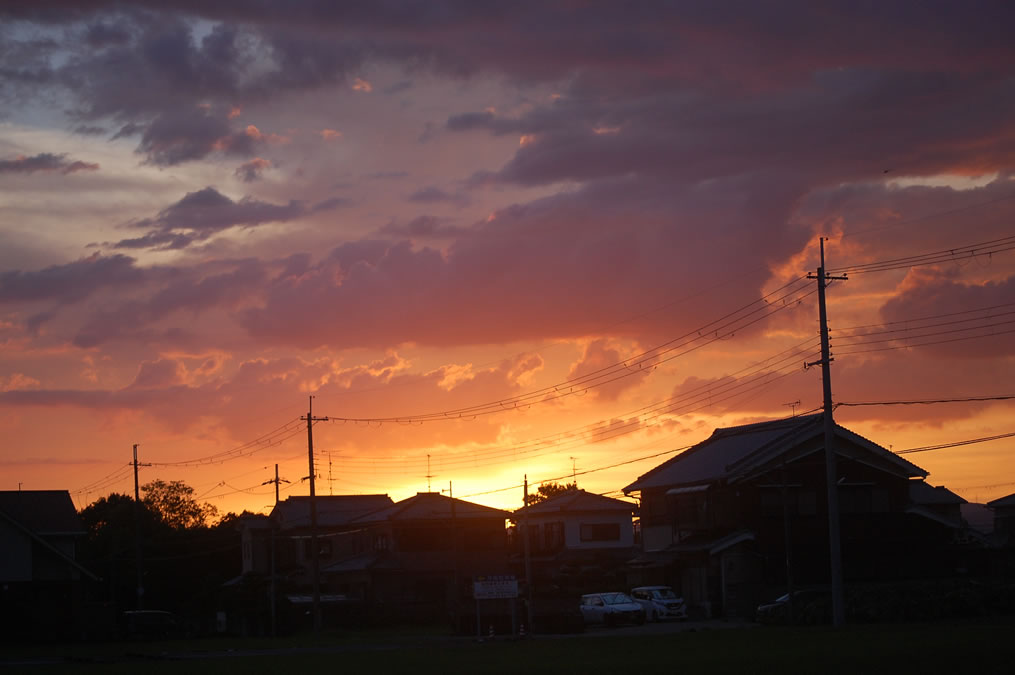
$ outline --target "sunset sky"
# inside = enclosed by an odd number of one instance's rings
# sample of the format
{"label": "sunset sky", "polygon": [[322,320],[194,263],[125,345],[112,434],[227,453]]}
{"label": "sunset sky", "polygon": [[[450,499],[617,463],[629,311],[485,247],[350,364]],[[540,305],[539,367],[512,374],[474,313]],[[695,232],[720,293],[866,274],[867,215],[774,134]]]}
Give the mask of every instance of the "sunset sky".
{"label": "sunset sky", "polygon": [[[1015,5],[1009,2],[553,2],[69,1],[0,3],[0,489],[69,489],[79,508],[111,492],[132,493],[131,447],[138,443],[142,480],[182,480],[221,512],[270,509],[277,462],[284,496],[309,494],[305,414],[313,394],[314,430],[319,494],[386,493],[397,500],[431,488],[495,507],[520,507],[522,480],[576,479],[581,488],[610,495],[713,429],[813,411],[821,406],[818,338],[815,271],[823,236],[829,270],[850,277],[828,286],[833,398],[838,404],[966,399],[957,402],[838,407],[836,421],[894,451],[1015,433],[1015,341]],[[981,503],[1015,492],[1015,437],[906,455],[940,485]]]}

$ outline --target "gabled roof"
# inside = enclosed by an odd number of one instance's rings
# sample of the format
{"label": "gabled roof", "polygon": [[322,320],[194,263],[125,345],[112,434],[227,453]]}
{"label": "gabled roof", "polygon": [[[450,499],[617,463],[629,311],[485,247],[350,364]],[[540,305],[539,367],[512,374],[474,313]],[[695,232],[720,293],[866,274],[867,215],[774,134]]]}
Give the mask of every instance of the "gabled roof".
{"label": "gabled roof", "polygon": [[82,574],[94,580],[100,579],[50,542],[49,538],[56,535],[85,535],[68,491],[62,489],[52,491],[0,491],[0,521],[6,521],[17,530],[62,561]]}
{"label": "gabled roof", "polygon": [[537,503],[518,509],[514,512],[516,516],[525,513],[531,515],[554,513],[600,512],[608,511],[630,513],[637,509],[637,504],[588,492],[580,489],[564,492]]}
{"label": "gabled roof", "polygon": [[923,481],[911,481],[909,484],[909,496],[913,504],[926,506],[935,505],[958,505],[967,503],[966,500],[943,486],[932,486]]}
{"label": "gabled roof", "polygon": [[[356,523],[391,521],[450,520],[453,514],[456,519],[506,519],[510,517],[509,512],[457,499],[453,499],[439,493],[424,492],[357,518]],[[452,515],[452,503],[454,503],[454,512]]]}
{"label": "gabled roof", "polygon": [[1001,507],[1015,506],[1015,493],[1012,494],[989,502],[986,504],[992,508]]}
{"label": "gabled roof", "polygon": [[[388,495],[374,494],[370,495],[340,495],[316,496],[318,526],[332,527],[345,525],[365,514],[390,506],[394,503]],[[277,519],[280,527],[310,527],[310,496],[291,496],[275,505],[270,516]]]}
{"label": "gabled roof", "polygon": [[0,491],[0,510],[32,532],[41,535],[70,534],[76,535],[85,533],[68,490],[32,490],[30,491]]}
{"label": "gabled roof", "polygon": [[[624,488],[625,493],[651,488],[686,485],[702,485],[721,480],[731,481],[746,478],[762,471],[773,462],[786,454],[823,435],[823,416],[817,414],[787,418],[742,426],[716,429],[710,437],[639,477],[635,482]],[[882,469],[908,477],[926,476],[927,472],[877,444],[837,424],[834,432],[838,439],[846,440],[864,451],[863,457],[851,457],[862,462],[864,458]],[[840,446],[836,448],[837,454],[844,454],[847,448]]]}

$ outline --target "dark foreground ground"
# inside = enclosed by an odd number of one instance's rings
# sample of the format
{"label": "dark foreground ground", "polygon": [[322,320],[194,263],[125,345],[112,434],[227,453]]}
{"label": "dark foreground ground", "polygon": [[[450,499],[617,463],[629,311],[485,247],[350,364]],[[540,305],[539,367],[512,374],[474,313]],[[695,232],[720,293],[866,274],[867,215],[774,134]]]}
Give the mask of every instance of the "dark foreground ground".
{"label": "dark foreground ground", "polygon": [[215,640],[56,646],[2,646],[0,672],[7,673],[216,673],[513,673],[614,673],[618,674],[685,673],[1011,673],[1015,667],[1015,623],[1014,617],[971,622],[848,626],[842,629],[756,626],[709,622],[591,630],[583,635],[475,640],[416,630],[385,632],[339,633],[275,641]]}

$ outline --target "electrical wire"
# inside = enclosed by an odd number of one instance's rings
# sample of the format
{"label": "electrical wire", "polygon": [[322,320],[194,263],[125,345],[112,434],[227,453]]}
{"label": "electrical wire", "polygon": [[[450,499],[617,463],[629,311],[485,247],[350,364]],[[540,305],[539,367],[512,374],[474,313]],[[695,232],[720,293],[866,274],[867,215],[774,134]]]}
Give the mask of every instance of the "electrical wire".
{"label": "electrical wire", "polygon": [[[407,424],[441,420],[470,419],[480,416],[518,409],[526,409],[532,405],[551,402],[568,396],[585,394],[590,389],[602,386],[623,378],[653,370],[662,364],[697,350],[716,341],[729,338],[741,331],[785,309],[796,306],[817,290],[810,290],[796,297],[804,288],[799,287],[771,300],[767,298],[807,278],[800,277],[761,298],[702,327],[691,331],[625,360],[555,384],[512,397],[475,405],[437,412],[389,417],[345,417],[329,416],[330,422],[371,424],[394,423]],[[760,302],[764,304],[750,311],[746,311]]]}
{"label": "electrical wire", "polygon": [[1015,250],[1015,235],[968,245],[911,256],[826,269],[829,274],[862,274],[895,270],[977,257]]}
{"label": "electrical wire", "polygon": [[841,406],[851,407],[864,406],[910,405],[918,405],[961,402],[977,402],[1010,400],[1015,399],[1015,395],[999,395],[995,396],[984,396],[953,398],[901,400],[891,401],[844,402],[836,403],[836,407]]}
{"label": "electrical wire", "polygon": [[918,447],[896,451],[897,454],[901,455],[951,448],[992,441],[1006,438],[1015,437],[1015,431],[991,436],[971,439],[935,445]]}

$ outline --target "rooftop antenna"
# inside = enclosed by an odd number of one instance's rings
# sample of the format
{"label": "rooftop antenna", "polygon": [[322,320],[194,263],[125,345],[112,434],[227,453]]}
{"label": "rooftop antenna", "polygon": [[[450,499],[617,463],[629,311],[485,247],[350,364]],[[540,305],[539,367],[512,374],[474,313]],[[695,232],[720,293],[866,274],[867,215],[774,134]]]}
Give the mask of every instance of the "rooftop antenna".
{"label": "rooftop antenna", "polygon": [[791,407],[791,416],[795,417],[795,408],[800,405],[801,402],[798,398],[796,401],[785,403],[782,405]]}
{"label": "rooftop antenna", "polygon": [[575,463],[576,457],[570,457],[570,458],[572,462],[572,481],[576,486],[576,472]]}
{"label": "rooftop antenna", "polygon": [[431,492],[431,480],[432,476],[430,466],[430,454],[427,454],[427,473],[425,477],[427,478],[427,493]]}

